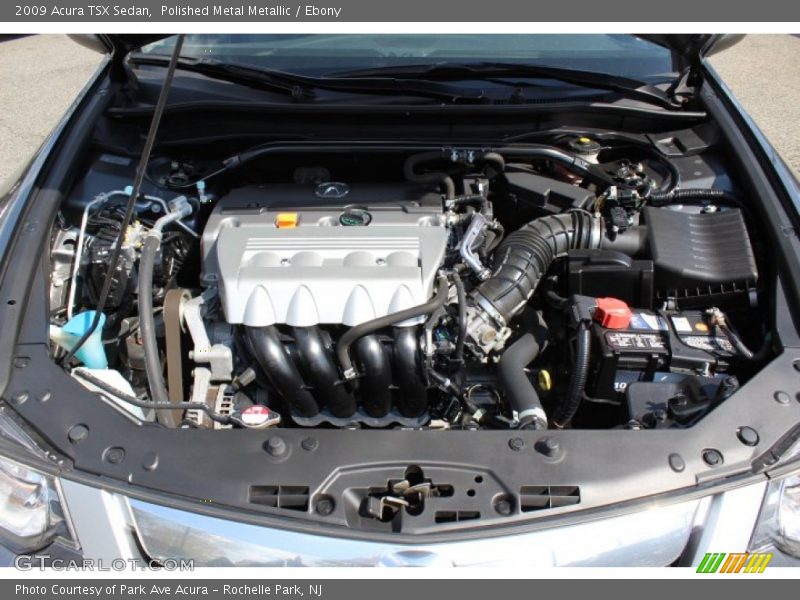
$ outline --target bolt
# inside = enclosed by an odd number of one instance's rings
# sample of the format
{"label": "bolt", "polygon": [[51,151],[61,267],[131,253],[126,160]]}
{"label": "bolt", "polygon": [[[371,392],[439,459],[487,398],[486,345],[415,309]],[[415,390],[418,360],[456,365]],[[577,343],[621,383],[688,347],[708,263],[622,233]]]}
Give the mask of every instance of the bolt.
{"label": "bolt", "polygon": [[26,357],[18,357],[14,359],[13,363],[16,368],[26,368],[30,363],[30,359]]}
{"label": "bolt", "polygon": [[29,397],[29,393],[25,391],[15,393],[12,397],[13,401],[18,404],[22,404],[27,401]]}
{"label": "bolt", "polygon": [[782,405],[786,405],[790,404],[791,400],[790,396],[787,392],[781,391],[776,391],[773,397],[778,403]]}
{"label": "bolt", "polygon": [[676,453],[671,453],[668,458],[668,462],[671,469],[676,472],[682,472],[685,468],[685,462],[681,456]]}
{"label": "bolt", "polygon": [[315,506],[315,512],[321,516],[325,516],[329,515],[333,512],[334,508],[334,504],[333,499],[327,496],[323,496],[316,501]]}
{"label": "bolt", "polygon": [[89,433],[88,427],[82,424],[77,424],[71,428],[68,432],[68,438],[71,443],[75,444],[79,443],[83,441],[88,437]]}
{"label": "bolt", "polygon": [[301,447],[302,449],[310,452],[315,450],[318,446],[318,440],[309,436],[308,438],[304,438],[301,442]]}
{"label": "bolt", "polygon": [[718,450],[714,449],[709,449],[704,451],[702,456],[704,461],[710,466],[720,466],[723,462],[723,456]]}
{"label": "bolt", "polygon": [[553,458],[559,455],[561,451],[560,444],[557,439],[551,438],[544,438],[539,444],[541,452],[548,457]]}
{"label": "bolt", "polygon": [[267,452],[271,455],[275,457],[280,457],[286,454],[288,449],[286,444],[284,440],[280,437],[271,437],[267,443]]}
{"label": "bolt", "polygon": [[381,257],[378,257],[375,262],[377,266],[385,266],[386,264],[386,259]]}
{"label": "bolt", "polygon": [[516,437],[509,439],[508,444],[511,450],[516,451],[521,451],[524,446],[524,440],[521,438]]}
{"label": "bolt", "polygon": [[508,498],[504,496],[497,500],[494,505],[496,512],[503,516],[507,516],[511,515],[513,507],[512,502]]}
{"label": "bolt", "polygon": [[52,395],[49,391],[45,391],[38,395],[38,400],[43,403],[46,402],[51,399]]}
{"label": "bolt", "polygon": [[759,436],[757,432],[753,428],[746,426],[738,428],[740,429],[737,432],[737,436],[740,441],[744,444],[750,446],[756,446],[759,442]]}
{"label": "bolt", "polygon": [[120,447],[113,447],[107,449],[104,457],[107,462],[111,464],[119,464],[124,460],[125,456],[125,450]]}

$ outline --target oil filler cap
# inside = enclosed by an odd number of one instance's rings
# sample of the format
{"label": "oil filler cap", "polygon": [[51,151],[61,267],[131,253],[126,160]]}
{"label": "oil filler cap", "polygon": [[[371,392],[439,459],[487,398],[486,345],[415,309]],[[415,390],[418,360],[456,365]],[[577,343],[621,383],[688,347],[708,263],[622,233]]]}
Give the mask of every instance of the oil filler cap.
{"label": "oil filler cap", "polygon": [[596,307],[593,316],[594,320],[605,328],[612,329],[628,329],[633,315],[631,310],[625,302],[616,298],[596,298]]}
{"label": "oil filler cap", "polygon": [[275,224],[276,228],[296,228],[299,222],[299,218],[298,213],[290,212],[282,212],[277,215],[275,220]]}

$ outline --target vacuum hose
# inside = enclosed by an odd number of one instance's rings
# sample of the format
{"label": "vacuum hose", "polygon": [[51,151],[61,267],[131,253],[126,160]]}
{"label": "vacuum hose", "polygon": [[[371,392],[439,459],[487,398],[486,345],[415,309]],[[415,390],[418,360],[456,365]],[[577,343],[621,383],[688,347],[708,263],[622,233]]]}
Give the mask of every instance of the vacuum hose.
{"label": "vacuum hose", "polygon": [[407,181],[423,184],[442,184],[445,188],[447,198],[451,199],[455,197],[455,185],[452,178],[446,172],[436,172],[418,173],[415,168],[420,164],[427,162],[431,162],[442,160],[443,156],[441,151],[431,151],[412,155],[407,158],[404,164],[404,175]]}

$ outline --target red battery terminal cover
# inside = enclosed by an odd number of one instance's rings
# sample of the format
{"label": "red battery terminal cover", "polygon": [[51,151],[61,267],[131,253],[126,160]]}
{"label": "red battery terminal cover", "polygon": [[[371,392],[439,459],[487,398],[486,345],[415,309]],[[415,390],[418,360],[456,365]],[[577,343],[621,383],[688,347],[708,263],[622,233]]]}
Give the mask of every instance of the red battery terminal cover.
{"label": "red battery terminal cover", "polygon": [[593,314],[593,319],[605,328],[612,329],[626,329],[629,327],[633,314],[628,305],[623,301],[616,298],[606,297],[606,298],[596,298],[596,307]]}

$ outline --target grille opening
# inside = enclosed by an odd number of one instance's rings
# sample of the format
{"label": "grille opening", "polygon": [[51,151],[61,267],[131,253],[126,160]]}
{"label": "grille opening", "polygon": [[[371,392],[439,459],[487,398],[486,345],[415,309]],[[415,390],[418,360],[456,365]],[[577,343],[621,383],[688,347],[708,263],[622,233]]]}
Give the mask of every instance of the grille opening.
{"label": "grille opening", "polygon": [[457,522],[480,519],[480,511],[436,511],[434,517],[436,523],[450,523]]}
{"label": "grille opening", "polygon": [[523,512],[529,512],[575,505],[580,503],[580,491],[578,486],[533,486],[529,485],[520,487],[520,510]]}
{"label": "grille opening", "polygon": [[260,486],[251,486],[249,496],[250,503],[273,508],[277,508],[300,511],[307,511],[309,506],[309,486],[262,485]]}

